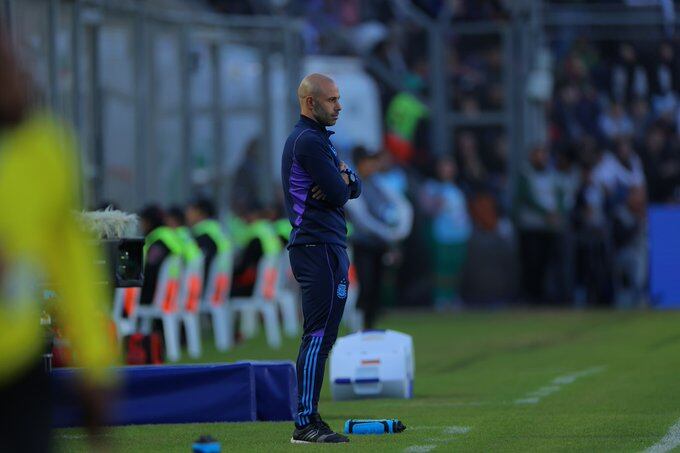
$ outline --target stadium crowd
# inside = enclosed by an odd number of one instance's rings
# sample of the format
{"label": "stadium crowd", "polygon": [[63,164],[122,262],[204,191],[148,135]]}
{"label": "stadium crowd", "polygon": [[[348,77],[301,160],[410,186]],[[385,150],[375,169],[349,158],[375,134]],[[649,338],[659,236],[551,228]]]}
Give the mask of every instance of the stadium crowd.
{"label": "stadium crowd", "polygon": [[[643,305],[647,277],[646,208],[648,204],[680,202],[680,60],[677,40],[614,43],[560,38],[550,44],[555,61],[553,97],[546,105],[548,140],[529,149],[515,186],[509,188],[507,135],[502,127],[457,128],[453,149],[443,153],[433,150],[429,140],[428,110],[425,101],[429,68],[427,58],[419,49],[426,48],[426,35],[398,1],[281,2],[280,12],[305,17],[305,48],[308,53],[354,54],[387,68],[405,90],[397,90],[376,74],[374,65],[366,64],[380,88],[384,117],[385,145],[383,150],[353,149],[354,164],[369,182],[369,196],[360,209],[349,208],[350,217],[357,225],[353,242],[358,254],[360,280],[370,280],[371,297],[409,306],[432,301],[437,308],[512,304],[615,305],[622,308]],[[502,82],[502,48],[497,36],[470,41],[452,34],[448,47],[447,74],[451,107],[462,114],[501,110],[506,100]],[[451,1],[453,20],[508,20],[508,13],[502,1]],[[442,8],[442,1],[413,0],[411,4],[427,15],[435,18]],[[277,12],[258,10],[254,2],[246,13]],[[367,215],[378,223],[364,226]],[[372,179],[375,195],[370,196]]]}
{"label": "stadium crowd", "polygon": [[[415,209],[413,233],[402,243],[403,260],[396,281],[407,285],[396,293],[408,303],[432,299],[437,307],[511,302],[635,306],[643,304],[647,274],[646,204],[680,201],[680,142],[678,133],[680,68],[677,41],[615,42],[591,42],[585,39],[554,41],[550,50],[555,58],[554,95],[546,107],[549,131],[547,143],[535,144],[512,192],[508,186],[506,133],[500,128],[467,128],[455,130],[455,148],[438,160],[430,146],[426,106],[419,103],[418,94],[425,94],[429,68],[425,56],[416,50],[425,47],[423,32],[399,9],[399,2],[383,2],[372,10],[350,1],[334,11],[330,2],[317,2],[318,10],[307,10],[310,27],[307,49],[311,52],[323,51],[322,29],[353,36],[353,51],[376,60],[402,78],[409,91],[397,92],[378,78],[385,112],[386,152],[391,154],[398,169],[386,172],[402,174],[402,190]],[[452,37],[448,47],[448,75],[451,107],[464,115],[503,109],[502,58],[500,42],[494,38],[466,40],[464,36]],[[507,20],[507,13],[501,2],[453,2],[453,20]],[[426,14],[436,17],[443,2],[413,1]],[[430,274],[432,297],[422,297],[429,289],[415,283]],[[428,262],[417,258],[418,250],[430,250]],[[411,124],[404,124],[403,112],[411,114]],[[340,52],[335,39],[329,52]],[[515,275],[506,270],[520,269]]]}

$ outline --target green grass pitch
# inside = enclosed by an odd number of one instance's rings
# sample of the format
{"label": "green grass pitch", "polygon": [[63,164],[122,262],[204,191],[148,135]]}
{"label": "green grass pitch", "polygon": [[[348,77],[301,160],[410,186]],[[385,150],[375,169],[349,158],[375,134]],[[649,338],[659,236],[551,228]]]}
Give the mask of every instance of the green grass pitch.
{"label": "green grass pitch", "polygon": [[[320,404],[320,412],[334,429],[340,429],[346,418],[400,418],[408,427],[402,434],[377,436],[351,436],[350,445],[316,446],[289,444],[292,423],[237,423],[137,426],[112,428],[105,435],[117,452],[189,452],[194,439],[203,434],[210,434],[221,442],[223,452],[257,452],[315,450],[409,451],[414,452],[437,451],[486,452],[494,451],[569,452],[643,451],[659,442],[680,417],[680,312],[569,312],[547,311],[446,314],[397,313],[383,319],[380,326],[408,333],[414,337],[416,360],[415,397],[411,400],[368,400],[348,402],[333,402],[326,382]],[[226,362],[244,359],[295,359],[298,345],[296,339],[287,339],[279,351],[268,350],[262,336],[223,355],[208,348],[202,362]],[[82,431],[77,429],[62,429],[55,432],[57,452],[88,451]]]}

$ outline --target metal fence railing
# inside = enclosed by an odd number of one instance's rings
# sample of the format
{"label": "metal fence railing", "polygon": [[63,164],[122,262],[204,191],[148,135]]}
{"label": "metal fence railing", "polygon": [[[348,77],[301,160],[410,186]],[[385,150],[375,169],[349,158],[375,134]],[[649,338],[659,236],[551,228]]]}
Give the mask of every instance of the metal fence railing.
{"label": "metal fence railing", "polygon": [[[272,142],[272,117],[283,109],[287,117],[283,124],[290,124],[296,112],[295,88],[301,72],[303,53],[300,23],[290,17],[256,16],[224,16],[197,9],[196,3],[167,0],[0,0],[0,16],[9,26],[49,104],[77,127],[83,147],[83,169],[87,199],[93,205],[107,199],[134,210],[147,201],[180,202],[198,190],[212,194],[223,207],[229,197],[230,184],[243,151],[255,143],[260,164],[273,171],[258,171],[260,198],[266,201],[273,197],[272,179],[276,166],[277,147]],[[429,68],[426,92],[418,94],[431,112],[431,144],[433,153],[453,152],[457,147],[456,134],[469,128],[503,134],[507,143],[507,201],[511,200],[513,183],[530,145],[546,138],[545,103],[528,95],[532,74],[548,59],[549,41],[563,33],[579,33],[599,40],[660,39],[678,29],[678,17],[656,8],[638,9],[611,5],[571,4],[524,0],[513,2],[506,20],[467,22],[454,19],[445,9],[436,19],[405,1],[402,13],[426,35],[424,53]],[[461,108],[459,96],[463,89],[451,80],[449,73],[456,50],[482,41],[498,53],[499,67],[486,72],[494,79],[503,101],[471,111]],[[376,60],[366,59],[366,68],[394,91],[409,90],[403,79]],[[176,5],[189,4],[185,10],[158,7],[166,1]]]}
{"label": "metal fence railing", "polygon": [[[240,17],[218,15],[192,4],[183,10],[163,7],[163,1],[45,0],[0,0],[0,17],[9,29],[48,104],[63,117],[71,119],[81,138],[85,198],[92,207],[111,200],[128,210],[135,210],[147,202],[176,203],[198,192],[214,196],[222,208],[227,204],[235,163],[251,141],[258,143],[257,157],[263,168],[273,168],[272,115],[274,76],[278,85],[284,84],[283,110],[289,124],[297,101],[294,96],[299,77],[302,54],[299,24],[289,19],[256,16]],[[266,202],[273,196],[270,172],[263,171],[259,176],[260,197]],[[168,6],[181,7],[181,3],[168,1]]]}

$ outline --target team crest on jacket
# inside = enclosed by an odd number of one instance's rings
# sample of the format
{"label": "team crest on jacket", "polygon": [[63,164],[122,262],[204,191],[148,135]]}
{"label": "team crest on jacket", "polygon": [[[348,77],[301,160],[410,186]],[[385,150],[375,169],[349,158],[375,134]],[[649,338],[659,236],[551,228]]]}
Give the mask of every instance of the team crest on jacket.
{"label": "team crest on jacket", "polygon": [[337,291],[337,297],[341,299],[345,299],[347,296],[347,284],[346,282],[342,282],[338,284]]}

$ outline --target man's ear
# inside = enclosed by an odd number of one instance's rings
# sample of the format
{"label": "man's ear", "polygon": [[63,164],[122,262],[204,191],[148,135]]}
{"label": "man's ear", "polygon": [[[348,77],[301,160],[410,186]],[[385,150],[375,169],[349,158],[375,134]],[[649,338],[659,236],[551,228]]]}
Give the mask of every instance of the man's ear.
{"label": "man's ear", "polygon": [[309,109],[313,109],[314,107],[314,100],[312,96],[308,96],[305,100],[306,104]]}

